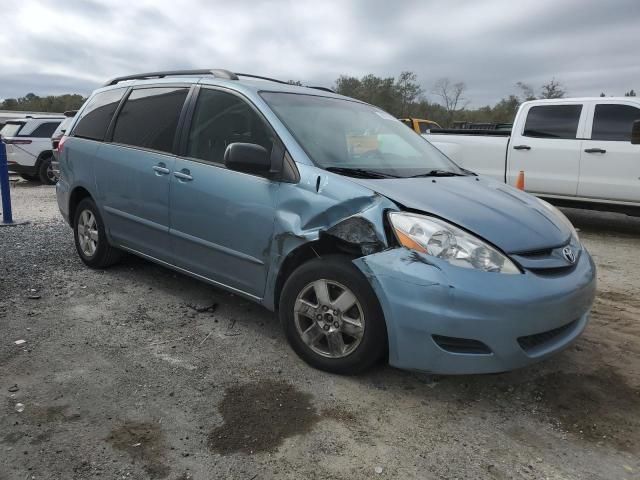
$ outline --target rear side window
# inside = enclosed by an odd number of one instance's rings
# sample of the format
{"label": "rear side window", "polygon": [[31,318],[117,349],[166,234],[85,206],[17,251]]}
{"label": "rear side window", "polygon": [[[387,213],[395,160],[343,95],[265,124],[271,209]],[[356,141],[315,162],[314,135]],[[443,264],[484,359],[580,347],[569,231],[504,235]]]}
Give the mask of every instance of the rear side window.
{"label": "rear side window", "polygon": [[96,140],[103,140],[109,125],[118,105],[126,90],[125,88],[103,91],[95,95],[91,98],[86,106],[81,112],[73,132],[74,136]]}
{"label": "rear side window", "polygon": [[25,123],[19,122],[14,123],[6,123],[0,131],[0,136],[5,137],[13,137],[17,135],[24,124]]}
{"label": "rear side window", "polygon": [[30,134],[26,136],[40,138],[51,138],[56,129],[61,122],[48,122],[40,125]]}
{"label": "rear side window", "polygon": [[530,108],[528,114],[523,135],[530,137],[562,139],[576,139],[577,135],[577,130],[582,109],[582,105],[546,105],[542,106],[535,106]]}
{"label": "rear side window", "polygon": [[171,152],[181,112],[188,93],[188,88],[162,88],[133,89],[118,116],[113,135],[113,142],[133,146],[166,152]]}
{"label": "rear side window", "polygon": [[199,95],[189,135],[187,156],[215,163],[223,163],[224,152],[229,144],[236,142],[258,144],[271,151],[275,139],[270,129],[255,111],[244,101],[235,95],[213,89],[202,89]]}
{"label": "rear side window", "polygon": [[591,139],[605,141],[631,141],[631,132],[634,121],[640,120],[640,109],[628,105],[598,104],[595,109]]}

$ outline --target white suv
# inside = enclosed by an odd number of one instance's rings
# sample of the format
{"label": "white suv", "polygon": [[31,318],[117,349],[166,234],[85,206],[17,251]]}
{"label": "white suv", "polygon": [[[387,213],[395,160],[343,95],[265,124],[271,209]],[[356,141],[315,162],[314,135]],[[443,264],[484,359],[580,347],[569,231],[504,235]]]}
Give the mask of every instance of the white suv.
{"label": "white suv", "polygon": [[58,126],[66,117],[61,116],[36,116],[8,121],[0,131],[0,135],[6,145],[9,170],[19,174],[25,179],[30,181],[39,180],[44,184],[53,185],[57,180],[51,166],[52,156],[51,137]]}

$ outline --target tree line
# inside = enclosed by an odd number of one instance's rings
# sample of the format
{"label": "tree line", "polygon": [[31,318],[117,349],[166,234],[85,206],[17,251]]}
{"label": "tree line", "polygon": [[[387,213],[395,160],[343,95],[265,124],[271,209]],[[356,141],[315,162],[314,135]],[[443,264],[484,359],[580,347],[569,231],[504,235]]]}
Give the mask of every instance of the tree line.
{"label": "tree line", "polygon": [[[419,82],[415,73],[403,70],[397,77],[381,77],[371,74],[360,77],[342,75],[337,79],[333,88],[337,93],[358,99],[377,106],[400,118],[405,117],[425,118],[435,121],[444,127],[451,127],[457,121],[479,123],[511,123],[521,103],[525,101],[540,98],[563,98],[568,94],[564,85],[554,78],[544,84],[536,91],[529,83],[517,82],[514,86],[516,93],[506,96],[493,105],[488,105],[477,108],[469,108],[470,100],[467,95],[467,85],[463,82],[444,78],[438,79],[427,93]],[[51,112],[61,112],[78,109],[86,99],[81,95],[73,94],[39,97],[32,92],[23,97],[6,99],[0,102],[0,110]],[[624,96],[637,96],[632,88]],[[292,84],[301,85],[300,81],[290,80]]]}
{"label": "tree line", "polygon": [[80,109],[86,98],[78,94],[67,94],[55,96],[49,96],[41,97],[33,93],[29,93],[23,97],[6,99],[0,102],[0,110],[22,111],[45,112],[52,112],[61,113],[66,111]]}

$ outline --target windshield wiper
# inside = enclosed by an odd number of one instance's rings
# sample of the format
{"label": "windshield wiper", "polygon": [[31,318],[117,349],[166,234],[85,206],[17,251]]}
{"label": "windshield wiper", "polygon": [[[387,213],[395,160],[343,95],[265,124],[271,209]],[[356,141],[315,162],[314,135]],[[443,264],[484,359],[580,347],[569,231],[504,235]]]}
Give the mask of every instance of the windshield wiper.
{"label": "windshield wiper", "polygon": [[361,168],[335,167],[328,167],[324,169],[334,173],[343,174],[349,176],[357,177],[362,178],[400,178],[393,175]]}
{"label": "windshield wiper", "polygon": [[449,171],[447,170],[435,169],[425,173],[411,176],[410,178],[429,177],[440,177],[461,176],[467,176],[466,174]]}

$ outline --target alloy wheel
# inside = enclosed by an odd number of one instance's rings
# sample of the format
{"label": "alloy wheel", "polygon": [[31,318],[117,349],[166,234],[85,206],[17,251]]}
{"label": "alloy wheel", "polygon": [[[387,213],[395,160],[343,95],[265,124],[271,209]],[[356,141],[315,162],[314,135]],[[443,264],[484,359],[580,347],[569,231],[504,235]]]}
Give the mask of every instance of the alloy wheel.
{"label": "alloy wheel", "polygon": [[92,257],[96,252],[98,245],[98,230],[96,218],[93,212],[89,210],[83,210],[79,216],[77,228],[79,244],[83,254],[88,257]]}
{"label": "alloy wheel", "polygon": [[358,346],[363,338],[365,326],[365,319],[363,310],[358,300],[352,291],[345,286],[335,281],[324,279],[320,279],[306,285],[298,295],[294,307],[294,316],[296,329],[304,343],[312,350],[319,355],[330,358],[341,358],[350,355]]}

